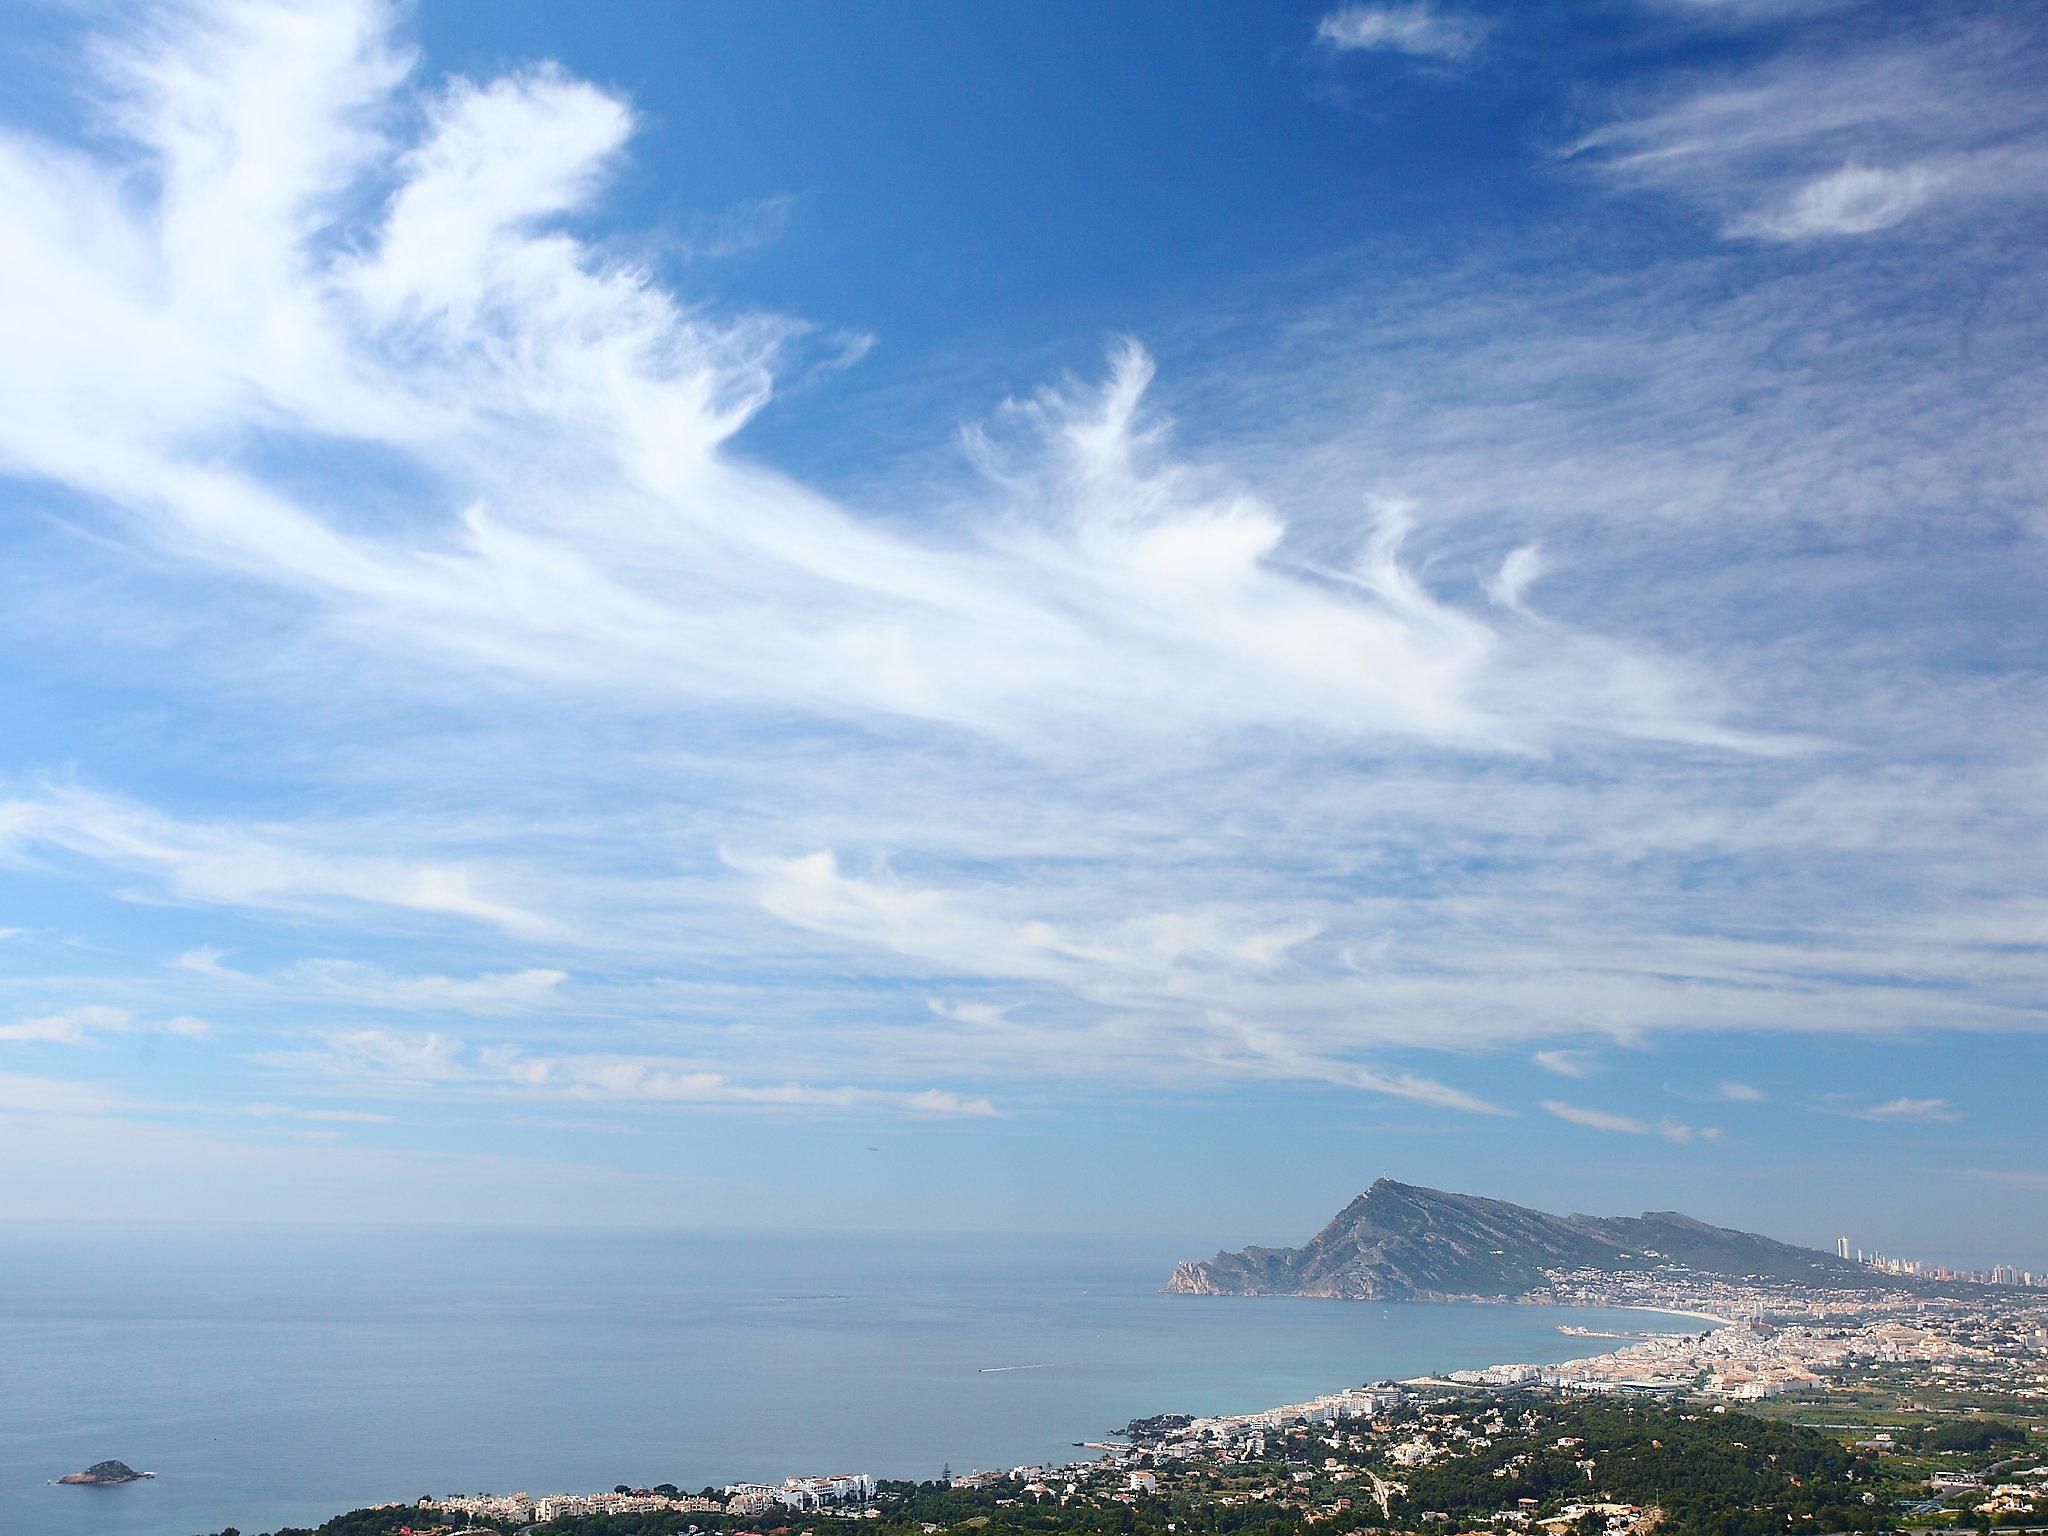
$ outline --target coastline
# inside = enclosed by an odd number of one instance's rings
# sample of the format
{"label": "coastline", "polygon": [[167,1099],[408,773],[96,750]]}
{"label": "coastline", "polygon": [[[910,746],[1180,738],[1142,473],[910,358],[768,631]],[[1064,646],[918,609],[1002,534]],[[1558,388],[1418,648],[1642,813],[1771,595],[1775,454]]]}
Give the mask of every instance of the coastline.
{"label": "coastline", "polygon": [[1725,1318],[1716,1314],[1673,1307],[1663,1307],[1640,1304],[1614,1303],[1610,1309],[1655,1313],[1710,1322],[1718,1327],[1736,1326],[1736,1320]]}
{"label": "coastline", "polygon": [[[1228,1437],[1298,1419],[1321,1424],[1371,1415],[1412,1400],[1405,1389],[1469,1390],[1482,1372],[1564,1370],[1620,1353],[1619,1349],[1597,1356],[1558,1360],[1548,1367],[1513,1366],[1452,1367],[1440,1376],[1441,1361],[1427,1374],[1381,1378],[1377,1385],[1349,1384],[1315,1394],[1303,1401],[1265,1405],[1236,1411],[1194,1414],[1181,1409],[1153,1406],[1130,1420],[1133,1426],[1146,1419],[1177,1419]],[[953,1487],[984,1487],[993,1479],[1066,1475],[1079,1478],[1132,1465],[1130,1458],[1154,1453],[1142,1434],[1133,1440],[1129,1426],[1103,1435],[1065,1442],[1069,1447],[1096,1453],[1076,1460],[1055,1458],[1002,1468],[1016,1453],[996,1457],[996,1468],[973,1467],[953,1480]],[[1457,1310],[1486,1306],[1538,1307],[1562,1313],[1601,1314],[1618,1312],[1657,1313],[1694,1320],[1725,1321],[1706,1314],[1662,1307],[1598,1303],[1565,1303],[1516,1298],[1406,1300],[1378,1305]],[[433,1506],[443,1512],[479,1513],[481,1505],[525,1495],[478,1495],[474,1500],[458,1495]],[[1055,1368],[1051,1363],[976,1367],[976,1373],[983,1376]],[[547,1496],[574,1502],[604,1500],[611,1496],[600,1494]],[[760,1482],[743,1485],[761,1497],[771,1484]],[[1688,1339],[1691,1330],[1675,1330],[1658,1338]],[[645,1489],[619,1496],[632,1501],[650,1497]],[[802,1476],[790,1476],[782,1486],[790,1489],[806,1482]],[[883,1472],[882,1481],[913,1480]]]}

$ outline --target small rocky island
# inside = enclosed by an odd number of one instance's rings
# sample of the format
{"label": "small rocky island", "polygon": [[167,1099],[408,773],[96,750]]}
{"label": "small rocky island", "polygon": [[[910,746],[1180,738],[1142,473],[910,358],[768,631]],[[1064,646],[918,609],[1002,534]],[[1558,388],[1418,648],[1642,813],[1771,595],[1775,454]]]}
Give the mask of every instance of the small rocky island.
{"label": "small rocky island", "polygon": [[60,1484],[101,1486],[116,1485],[153,1477],[153,1473],[136,1471],[120,1460],[104,1460],[82,1471],[66,1475],[57,1480]]}

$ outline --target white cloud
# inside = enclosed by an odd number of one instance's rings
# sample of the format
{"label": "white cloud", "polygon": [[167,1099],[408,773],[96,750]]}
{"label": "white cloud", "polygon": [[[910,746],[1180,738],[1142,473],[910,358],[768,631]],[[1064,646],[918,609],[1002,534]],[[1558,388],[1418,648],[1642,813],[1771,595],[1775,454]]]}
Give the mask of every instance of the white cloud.
{"label": "white cloud", "polygon": [[987,1096],[963,1094],[948,1090],[927,1089],[908,1094],[900,1101],[904,1108],[914,1113],[945,1117],[987,1118],[1000,1114]]}
{"label": "white cloud", "polygon": [[1947,1099],[1938,1097],[1915,1098],[1902,1096],[1882,1103],[1849,1111],[1857,1118],[1884,1123],[1953,1123],[1961,1118]]}
{"label": "white cloud", "polygon": [[328,1032],[317,1049],[261,1053],[256,1059],[264,1065],[294,1067],[320,1075],[395,1083],[413,1087],[453,1082],[468,1075],[460,1060],[466,1048],[460,1040],[437,1032],[403,1033],[376,1028]]}
{"label": "white cloud", "polygon": [[1712,1143],[1720,1141],[1723,1134],[1719,1127],[1697,1127],[1678,1122],[1667,1116],[1658,1121],[1657,1133],[1666,1140],[1681,1145],[1691,1144],[1697,1141]]}
{"label": "white cloud", "polygon": [[1924,165],[1889,168],[1848,165],[1814,178],[1799,186],[1773,210],[1760,212],[1731,226],[1732,231],[1774,240],[1793,241],[1831,235],[1869,234],[1901,222],[1926,204],[1942,184],[1940,174]]}
{"label": "white cloud", "polygon": [[928,998],[927,1005],[934,1014],[946,1020],[982,1030],[1000,1028],[1003,1024],[1010,1006],[989,1003]]}
{"label": "white cloud", "polygon": [[1347,1072],[1332,1069],[1329,1074],[1332,1080],[1370,1092],[1467,1113],[1506,1118],[1513,1113],[1480,1097],[1421,1075],[1410,1073],[1392,1074],[1355,1066]]}
{"label": "white cloud", "polygon": [[[38,296],[0,317],[20,366],[0,382],[0,461],[118,505],[145,537],[314,602],[355,643],[556,686],[944,723],[1034,747],[1086,748],[1106,722],[1172,737],[1304,726],[1358,740],[1412,740],[1511,752],[1587,731],[1742,745],[1741,735],[1674,703],[1656,661],[1537,630],[1502,632],[1428,591],[1402,559],[1402,519],[1383,512],[1327,571],[1307,573],[1286,555],[1287,524],[1251,490],[1168,457],[1165,424],[1144,407],[1152,365],[1135,345],[1119,349],[1104,385],[1044,392],[1001,413],[1015,455],[989,458],[997,479],[946,538],[913,539],[721,450],[769,394],[776,350],[801,327],[764,316],[715,321],[557,227],[594,198],[633,128],[624,102],[551,69],[450,85],[428,99],[418,141],[390,145],[406,104],[382,9],[361,4],[318,26],[292,26],[235,5],[178,42],[177,67],[125,73],[127,160],[85,163],[18,136],[0,143],[0,184],[16,214],[0,290]],[[321,497],[271,479],[220,445],[250,432],[331,436],[402,457],[446,488],[398,527],[368,535]],[[393,148],[398,178],[373,226],[335,238]],[[131,209],[118,190],[133,168],[164,171],[161,207]],[[232,294],[259,293],[281,319],[257,338]],[[320,85],[285,103],[275,82],[318,76]]]}
{"label": "white cloud", "polygon": [[1799,45],[1723,73],[1701,76],[1588,132],[1568,152],[1619,181],[1686,197],[1716,215],[1726,236],[1784,242],[1868,235],[1892,228],[1940,203],[2037,200],[2048,158],[2048,123],[2005,26],[1979,17],[1938,36],[1883,28],[1846,46],[1837,38]]}
{"label": "white cloud", "polygon": [[1538,1067],[1555,1075],[1576,1079],[1590,1078],[1596,1070],[1596,1058],[1592,1052],[1573,1049],[1547,1049],[1533,1053],[1531,1060]]}
{"label": "white cloud", "polygon": [[1764,1103],[1768,1097],[1763,1091],[1749,1084],[1735,1080],[1723,1080],[1715,1091],[1715,1097],[1727,1102]]}
{"label": "white cloud", "polygon": [[1637,1117],[1597,1108],[1579,1106],[1555,1100],[1544,1100],[1541,1106],[1551,1114],[1579,1126],[1609,1132],[1643,1135],[1651,1131],[1648,1123]]}
{"label": "white cloud", "polygon": [[94,1044],[99,1035],[144,1033],[172,1035],[188,1039],[204,1039],[212,1032],[208,1021],[184,1014],[161,1018],[141,1018],[129,1009],[105,1005],[81,1005],[76,1007],[0,1025],[0,1042],[53,1043],[80,1046]]}
{"label": "white cloud", "polygon": [[1364,51],[1388,51],[1429,58],[1456,60],[1469,55],[1484,35],[1484,26],[1471,16],[1446,11],[1425,0],[1397,4],[1349,4],[1321,17],[1315,36],[1325,46],[1339,52]]}
{"label": "white cloud", "polygon": [[369,1007],[490,1014],[526,1011],[552,1004],[569,973],[542,966],[462,977],[399,974],[372,963],[326,958],[308,959],[274,972],[254,975],[223,966],[219,950],[199,949],[180,956],[175,963],[181,969],[243,989],[298,998],[316,997]]}
{"label": "white cloud", "polygon": [[144,807],[74,787],[50,786],[35,795],[0,801],[0,854],[21,857],[33,849],[59,850],[155,878],[165,896],[180,901],[293,909],[345,901],[484,922],[518,934],[539,935],[555,930],[549,920],[479,893],[473,872],[461,867],[306,846],[303,833],[291,828],[257,829],[228,824],[180,822]]}
{"label": "white cloud", "polygon": [[1523,599],[1528,590],[1543,574],[1547,564],[1540,548],[1534,545],[1524,545],[1512,550],[1504,557],[1497,573],[1485,584],[1488,595],[1498,606],[1525,612]]}
{"label": "white cloud", "polygon": [[1600,1108],[1581,1106],[1555,1100],[1544,1100],[1542,1106],[1548,1112],[1573,1124],[1604,1132],[1634,1135],[1656,1135],[1673,1144],[1718,1143],[1724,1134],[1718,1127],[1697,1127],[1665,1117],[1653,1124],[1636,1116]]}
{"label": "white cloud", "polygon": [[[975,1085],[1307,1082],[1498,1114],[1410,1058],[1709,1032],[1915,1033],[2038,1027],[2038,702],[2025,678],[1941,663],[2035,504],[2040,375],[2032,287],[1980,263],[1982,323],[1951,328],[1918,289],[1837,245],[1828,272],[1756,280],[1753,246],[1627,271],[1517,243],[1516,265],[1371,279],[1256,318],[1270,350],[1222,355],[1169,330],[1161,355],[1195,359],[1162,383],[1135,342],[1102,369],[996,406],[965,437],[974,469],[874,470],[857,495],[826,496],[737,449],[805,327],[692,301],[590,234],[635,125],[629,103],[550,68],[437,85],[412,69],[386,9],[193,6],[98,94],[116,111],[83,148],[0,134],[0,456],[11,473],[62,488],[86,573],[35,619],[166,694],[234,711],[216,796],[262,811],[169,810],[66,786],[21,788],[0,813],[0,842],[25,877],[83,876],[131,899],[208,905],[237,954],[106,986],[138,1013],[222,1004],[302,1029],[284,1002],[407,1011],[420,1031],[346,1034],[287,1069],[324,1082],[346,1061],[390,1090],[845,1107],[979,1104]],[[1893,44],[1685,82],[1587,140],[1585,162],[1696,203],[1724,230],[1786,209],[1845,166],[1923,167],[1936,178],[1917,217],[2018,184],[1948,96],[1976,94],[2015,143],[2031,130],[1978,47],[1917,59]],[[1936,518],[1961,604],[1891,604],[1883,572]],[[444,1016],[483,1014],[510,1053],[485,1060]],[[1837,191],[1813,202],[1824,222],[1886,206]],[[1887,609],[1881,625],[1840,618],[1853,592]]]}
{"label": "white cloud", "polygon": [[541,1055],[511,1044],[474,1047],[440,1033],[404,1034],[378,1029],[330,1032],[316,1048],[265,1053],[256,1059],[266,1067],[327,1079],[360,1092],[425,1090],[574,1102],[662,1104],[752,1110],[822,1110],[906,1113],[936,1117],[993,1118],[1001,1114],[988,1096],[941,1089],[886,1090],[860,1086],[738,1082],[718,1071],[660,1059],[596,1054]]}
{"label": "white cloud", "polygon": [[983,975],[1046,980],[1138,976],[1164,982],[1183,972],[1217,970],[1268,971],[1320,931],[1312,921],[1273,927],[1238,927],[1214,912],[1165,912],[1125,919],[1106,932],[1077,936],[1041,920],[991,917],[949,892],[913,886],[899,880],[862,878],[845,873],[830,850],[788,857],[728,855],[729,863],[753,880],[761,905],[778,918],[806,929],[885,948],[910,958]]}
{"label": "white cloud", "polygon": [[[788,923],[861,946],[882,948],[915,963],[915,969],[1044,983],[1088,1002],[1152,1014],[1158,1021],[1146,1054],[1177,1056],[1184,1065],[1230,1073],[1300,1078],[1482,1114],[1505,1113],[1485,1100],[1432,1079],[1343,1059],[1309,1038],[1312,1032],[1270,1015],[1253,1025],[1226,1006],[1233,995],[1259,998],[1266,977],[1282,969],[1291,952],[1318,936],[1319,925],[1238,926],[1219,913],[1167,912],[1123,919],[1083,937],[1036,918],[992,916],[947,891],[846,875],[829,851],[791,857],[727,857],[754,880],[762,907]],[[1003,1010],[931,1002],[932,1012],[987,1033],[1005,1025],[1031,1049],[1044,1048],[1044,1036],[1009,1024]]]}

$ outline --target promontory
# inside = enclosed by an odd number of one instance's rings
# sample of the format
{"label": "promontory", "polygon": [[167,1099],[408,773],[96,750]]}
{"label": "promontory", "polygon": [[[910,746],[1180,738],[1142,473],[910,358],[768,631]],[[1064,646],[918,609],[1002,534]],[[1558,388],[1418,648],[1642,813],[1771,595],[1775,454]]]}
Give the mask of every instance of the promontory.
{"label": "promontory", "polygon": [[1197,1295],[1284,1295],[1346,1299],[1507,1300],[1543,1286],[1559,1271],[1672,1272],[1856,1287],[1874,1283],[1867,1270],[1833,1254],[1703,1222],[1675,1212],[1650,1212],[1634,1217],[1557,1216],[1503,1201],[1409,1185],[1382,1177],[1300,1248],[1251,1247],[1177,1265],[1164,1290]]}

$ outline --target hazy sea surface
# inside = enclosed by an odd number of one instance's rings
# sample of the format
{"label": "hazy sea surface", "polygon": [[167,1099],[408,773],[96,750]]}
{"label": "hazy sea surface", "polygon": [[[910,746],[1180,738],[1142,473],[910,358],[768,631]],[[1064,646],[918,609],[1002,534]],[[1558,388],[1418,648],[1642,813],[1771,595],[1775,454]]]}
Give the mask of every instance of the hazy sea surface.
{"label": "hazy sea surface", "polygon": [[[52,1226],[0,1226],[0,1532],[56,1536],[190,1536],[232,1524],[248,1534],[317,1520],[360,1504],[457,1491],[578,1491],[670,1481],[686,1488],[801,1472],[860,1471],[911,1477],[1067,1457],[1139,1413],[1245,1411],[1368,1380],[1506,1361],[1563,1360],[1604,1346],[1559,1335],[1556,1324],[1682,1331],[1700,1325],[1646,1313],[1159,1296],[1174,1259],[1214,1252],[1217,1240],[958,1235]],[[113,1456],[157,1478],[117,1488],[50,1487],[47,1480]]]}

